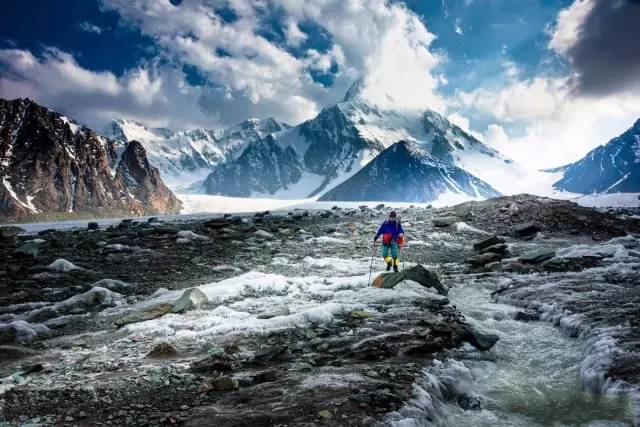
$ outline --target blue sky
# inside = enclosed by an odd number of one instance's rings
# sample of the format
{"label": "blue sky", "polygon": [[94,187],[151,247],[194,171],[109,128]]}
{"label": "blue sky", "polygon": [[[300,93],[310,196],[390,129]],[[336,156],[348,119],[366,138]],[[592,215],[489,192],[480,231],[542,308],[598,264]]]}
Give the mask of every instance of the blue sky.
{"label": "blue sky", "polygon": [[[634,17],[640,8],[635,1],[569,0],[408,0],[404,2],[376,0],[259,1],[239,0],[61,0],[54,2],[34,0],[6,0],[0,3],[0,97],[28,96],[99,129],[117,115],[176,128],[228,126],[249,117],[274,117],[293,124],[314,116],[323,107],[339,101],[352,83],[360,79],[366,83],[363,96],[386,107],[402,109],[435,109],[491,145],[522,162],[541,152],[554,152],[554,158],[541,158],[537,166],[553,166],[578,157],[628,126],[639,116],[634,64],[623,57],[634,54],[631,42],[607,59],[628,73],[599,86],[612,73],[593,60],[609,36],[587,30],[620,27],[620,15]],[[585,130],[585,118],[592,126]]]}

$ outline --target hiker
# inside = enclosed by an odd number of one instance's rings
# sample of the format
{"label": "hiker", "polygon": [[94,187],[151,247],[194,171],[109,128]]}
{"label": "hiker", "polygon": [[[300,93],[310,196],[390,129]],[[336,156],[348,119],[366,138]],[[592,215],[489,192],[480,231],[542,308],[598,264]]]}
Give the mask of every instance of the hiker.
{"label": "hiker", "polygon": [[403,245],[404,241],[404,231],[400,222],[400,219],[395,211],[391,211],[388,219],[383,222],[380,227],[374,238],[374,246],[380,236],[382,236],[382,246],[381,253],[387,265],[386,270],[389,271],[393,265],[394,272],[398,272],[398,267],[400,263],[399,256],[399,247]]}

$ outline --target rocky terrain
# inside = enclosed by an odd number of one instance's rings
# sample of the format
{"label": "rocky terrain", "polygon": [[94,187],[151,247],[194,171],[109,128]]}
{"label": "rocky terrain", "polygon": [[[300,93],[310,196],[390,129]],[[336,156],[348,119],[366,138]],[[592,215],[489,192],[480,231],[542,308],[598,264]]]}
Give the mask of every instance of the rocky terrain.
{"label": "rocky terrain", "polygon": [[104,216],[178,213],[182,204],[163,183],[157,170],[148,162],[144,148],[138,143],[123,143],[105,138],[61,115],[26,99],[6,100],[0,99],[0,176],[2,180],[0,187],[0,219],[11,220],[37,215],[44,218],[53,214],[65,215],[81,213]]}
{"label": "rocky terrain", "polygon": [[[73,231],[44,230],[34,236],[14,227],[0,228],[0,420],[12,425],[31,423],[38,425],[407,425],[515,425],[511,417],[519,411],[526,414],[526,425],[546,425],[549,411],[536,413],[491,393],[483,395],[475,388],[500,374],[508,359],[527,360],[510,345],[520,328],[543,330],[561,345],[585,345],[584,359],[576,361],[575,376],[591,392],[629,395],[632,402],[601,399],[563,416],[561,401],[556,419],[573,426],[576,418],[594,415],[591,421],[633,423],[633,398],[638,406],[638,317],[640,263],[639,212],[616,210],[599,212],[567,202],[522,195],[469,203],[445,209],[400,208],[408,238],[401,277],[379,276],[383,266],[377,255],[372,261],[371,237],[378,223],[386,217],[387,207],[263,213],[245,217],[221,216],[189,221],[124,221],[104,229],[93,223]],[[522,343],[539,344],[530,329],[524,329]],[[483,308],[465,297],[486,298]],[[563,338],[552,325],[580,340]],[[545,380],[551,375],[530,375]]]}

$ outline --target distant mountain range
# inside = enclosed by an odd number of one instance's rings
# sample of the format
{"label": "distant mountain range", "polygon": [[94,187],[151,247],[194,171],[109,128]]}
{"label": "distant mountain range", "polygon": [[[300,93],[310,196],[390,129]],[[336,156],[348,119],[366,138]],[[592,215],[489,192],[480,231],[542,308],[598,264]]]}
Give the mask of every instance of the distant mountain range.
{"label": "distant mountain range", "polygon": [[181,203],[163,182],[157,169],[150,165],[143,146],[136,142],[125,143],[100,136],[91,130],[60,114],[43,107],[28,99],[0,100],[0,219],[7,220],[16,219],[40,213],[92,213],[97,216],[178,213],[181,208]]}
{"label": "distant mountain range", "polygon": [[[498,194],[496,182],[504,181],[503,177],[515,173],[519,166],[479,141],[434,111],[427,111],[422,114],[402,113],[382,110],[358,97],[357,89],[351,89],[344,101],[324,109],[314,118],[299,125],[276,132],[266,138],[249,143],[241,156],[226,161],[204,181],[207,193],[246,197],[250,196],[304,198],[317,196],[328,197],[347,197],[345,193],[331,191],[339,187],[343,189],[350,187],[346,183],[354,179],[361,169],[372,162],[387,149],[400,141],[405,141],[413,147],[407,154],[419,156],[425,170],[424,153],[441,162],[436,167],[441,169],[443,162],[468,173],[450,175],[451,185],[435,185],[419,197],[403,192],[392,194],[379,193],[380,200],[431,202],[439,197],[439,190],[460,194],[470,194],[480,198]],[[405,170],[402,163],[397,163],[398,171],[390,171],[389,176],[394,176],[399,186],[406,186],[416,178],[400,172]],[[478,192],[471,191],[467,174],[478,184]],[[464,182],[455,182],[458,177]],[[485,177],[493,182],[485,182]]]}
{"label": "distant mountain range", "polygon": [[[293,127],[271,118],[248,120],[224,130],[201,129],[174,131],[124,119],[115,120],[104,136],[28,99],[0,100],[0,219],[14,219],[39,213],[89,212],[100,216],[180,212],[181,203],[164,182],[178,189],[196,182],[200,191],[215,195],[244,197],[305,198],[314,197],[327,200],[432,202],[445,195],[479,199],[497,196],[523,177],[523,167],[498,153],[436,112],[412,113],[382,110],[359,97],[359,86],[354,84],[343,101],[323,109],[316,117]],[[558,190],[583,194],[622,192],[640,192],[640,123],[639,119],[633,127],[574,163],[545,171],[564,175],[553,186]]]}
{"label": "distant mountain range", "polygon": [[582,194],[603,193],[629,193],[640,192],[640,119],[632,127],[619,136],[614,138],[604,145],[597,147],[580,160],[558,169],[563,173],[563,177],[554,184],[554,188],[561,190]]}
{"label": "distant mountain range", "polygon": [[147,152],[150,162],[159,169],[164,180],[170,184],[187,184],[199,179],[204,179],[216,166],[241,154],[245,147],[250,143],[263,138],[272,133],[289,128],[289,126],[270,118],[264,120],[250,119],[224,130],[201,129],[195,129],[187,131],[175,131],[165,128],[154,128],[141,123],[120,118],[114,121],[107,130],[106,135],[112,139],[126,142],[136,140],[143,144]]}

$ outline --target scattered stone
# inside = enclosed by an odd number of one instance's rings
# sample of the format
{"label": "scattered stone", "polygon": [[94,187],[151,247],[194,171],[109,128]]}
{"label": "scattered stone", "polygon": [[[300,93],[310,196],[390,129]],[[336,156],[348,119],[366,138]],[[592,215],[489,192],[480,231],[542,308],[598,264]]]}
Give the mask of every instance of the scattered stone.
{"label": "scattered stone", "polygon": [[443,285],[438,276],[438,274],[427,269],[421,265],[417,265],[396,273],[384,273],[375,278],[372,284],[373,287],[382,288],[392,288],[404,280],[410,280],[416,282],[425,287],[430,288],[434,288],[439,294],[444,295],[448,294],[448,289]]}
{"label": "scattered stone", "polygon": [[44,307],[30,311],[26,316],[25,320],[30,323],[41,323],[59,316],[58,312],[55,308],[51,306],[46,306],[48,307]]}
{"label": "scattered stone", "polygon": [[531,222],[521,224],[517,225],[513,228],[513,232],[516,236],[523,237],[528,237],[532,236],[541,231],[540,227],[535,224]]}
{"label": "scattered stone", "polygon": [[76,308],[83,308],[83,309],[100,305],[109,305],[114,303],[116,299],[120,298],[122,296],[105,288],[94,286],[88,291],[82,294],[79,294],[65,300],[56,304],[54,308],[63,313],[67,313]]}
{"label": "scattered stone", "polygon": [[190,366],[189,371],[191,372],[204,373],[227,372],[232,371],[233,367],[229,361],[229,357],[225,354],[221,354],[217,355],[208,355],[200,358],[194,361]]}
{"label": "scattered stone", "polygon": [[131,290],[135,288],[134,286],[118,280],[112,279],[103,279],[94,283],[91,287],[100,287],[108,289],[112,291],[118,292],[127,291]]}
{"label": "scattered stone", "polygon": [[222,376],[214,380],[214,385],[216,390],[221,391],[225,391],[232,390],[238,388],[238,381],[230,376]]}
{"label": "scattered stone", "polygon": [[280,306],[282,307],[276,307],[266,311],[257,316],[258,319],[268,319],[281,316],[287,316],[291,314],[289,308],[285,306]]}
{"label": "scattered stone", "polygon": [[554,272],[561,272],[570,271],[575,272],[590,268],[598,267],[602,265],[601,261],[603,257],[599,256],[585,256],[581,257],[575,257],[569,258],[559,257],[555,257],[542,263],[541,266],[544,270]]}
{"label": "scattered stone", "polygon": [[465,340],[481,351],[486,351],[492,348],[499,339],[498,335],[492,334],[484,333],[471,329],[468,333]]}
{"label": "scattered stone", "polygon": [[284,358],[288,352],[288,345],[278,345],[271,347],[261,349],[255,352],[254,357],[254,361],[259,363],[263,363]]}
{"label": "scattered stone", "polygon": [[20,234],[26,233],[26,230],[20,227],[16,226],[1,226],[0,229],[0,238],[5,239],[9,239],[14,237]]}
{"label": "scattered stone", "polygon": [[466,261],[470,266],[475,268],[484,266],[490,263],[499,261],[502,259],[502,255],[497,253],[491,252],[486,252],[486,253],[474,256],[467,259]]}
{"label": "scattered stone", "polygon": [[473,244],[473,249],[477,251],[482,251],[482,250],[487,248],[498,244],[502,244],[506,242],[503,238],[496,236],[492,236],[488,238],[477,242]]}
{"label": "scattered stone", "polygon": [[325,420],[329,420],[333,418],[333,416],[331,412],[327,410],[322,410],[318,412],[319,417]]}
{"label": "scattered stone", "polygon": [[173,304],[172,313],[181,313],[192,310],[206,308],[208,304],[208,300],[206,295],[198,288],[190,288],[183,292],[182,296]]}
{"label": "scattered stone", "polygon": [[115,320],[116,326],[121,327],[127,324],[139,322],[154,319],[162,316],[172,311],[172,304],[162,303],[143,309],[139,310],[126,314]]}
{"label": "scattered stone", "polygon": [[49,270],[54,270],[63,272],[67,272],[75,270],[81,270],[83,269],[79,267],[68,261],[64,259],[61,258],[48,265]]}
{"label": "scattered stone", "polygon": [[263,371],[256,373],[253,377],[254,382],[257,384],[276,381],[278,378],[278,371],[274,370],[266,370],[268,371]]}
{"label": "scattered stone", "polygon": [[549,260],[554,257],[556,253],[555,250],[545,249],[540,249],[531,251],[524,254],[517,258],[519,261],[525,264],[538,264],[544,261]]}
{"label": "scattered stone", "polygon": [[40,245],[46,241],[42,239],[34,239],[25,242],[14,250],[13,254],[29,256],[33,258],[37,258],[38,257]]}
{"label": "scattered stone", "polygon": [[146,355],[150,358],[161,359],[167,359],[177,357],[178,353],[176,349],[170,344],[166,342],[162,342],[156,345],[155,345],[153,349]]}
{"label": "scattered stone", "polygon": [[[37,352],[27,347],[16,345],[0,345],[0,360],[12,360],[19,359],[32,356],[37,354]],[[2,339],[0,336],[0,343]]]}
{"label": "scattered stone", "polygon": [[457,397],[457,402],[460,407],[465,410],[477,411],[481,411],[484,406],[484,401],[481,397],[473,395],[463,394]]}
{"label": "scattered stone", "polygon": [[447,227],[452,225],[459,221],[459,218],[455,216],[446,216],[448,217],[444,217],[434,218],[433,217],[432,222],[435,227]]}
{"label": "scattered stone", "polygon": [[7,324],[0,324],[0,344],[9,344],[16,343],[25,344],[34,341],[35,339],[44,337],[50,334],[50,329],[41,324],[30,324],[29,322],[22,320],[15,320]]}
{"label": "scattered stone", "polygon": [[519,321],[536,321],[540,319],[540,315],[538,313],[529,311],[517,311],[514,316],[514,320]]}
{"label": "scattered stone", "polygon": [[386,204],[383,203],[376,205],[374,209],[379,210],[380,210],[384,209],[385,205]]}
{"label": "scattered stone", "polygon": [[503,255],[506,253],[507,249],[508,246],[504,243],[500,243],[493,245],[480,250],[480,254],[491,253],[500,254],[498,255]]}
{"label": "scattered stone", "polygon": [[461,205],[456,205],[454,208],[454,213],[457,217],[465,219],[471,216],[472,210],[471,205],[465,204],[459,204]]}
{"label": "scattered stone", "polygon": [[210,239],[208,236],[201,235],[189,230],[181,230],[176,233],[177,237],[176,242],[180,244],[196,242],[200,242],[209,241]]}
{"label": "scattered stone", "polygon": [[93,230],[91,231],[99,230],[99,224],[96,222],[89,222],[87,226],[88,230]]}

